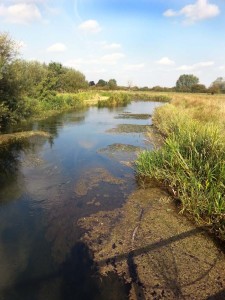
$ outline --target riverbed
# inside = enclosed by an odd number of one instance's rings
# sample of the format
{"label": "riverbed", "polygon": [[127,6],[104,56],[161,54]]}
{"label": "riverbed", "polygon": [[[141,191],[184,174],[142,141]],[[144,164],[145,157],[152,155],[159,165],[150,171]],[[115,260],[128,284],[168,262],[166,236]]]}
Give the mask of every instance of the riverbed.
{"label": "riverbed", "polygon": [[[135,171],[132,163],[140,149],[150,149],[154,146],[145,139],[145,132],[152,123],[151,116],[154,110],[160,103],[136,101],[125,107],[110,109],[106,108],[100,109],[93,107],[78,111],[65,113],[42,121],[31,123],[25,126],[10,129],[9,133],[30,130],[44,131],[48,133],[50,137],[31,137],[23,141],[12,144],[6,151],[1,153],[2,160],[0,199],[0,299],[41,299],[55,300],[60,299],[127,299],[130,287],[125,283],[123,278],[113,274],[107,278],[100,275],[92,259],[91,250],[80,240],[85,232],[78,224],[78,220],[99,212],[112,210],[122,207],[129,195],[138,188],[135,176]],[[113,284],[114,290],[114,298],[110,298],[112,294],[110,289]]]}

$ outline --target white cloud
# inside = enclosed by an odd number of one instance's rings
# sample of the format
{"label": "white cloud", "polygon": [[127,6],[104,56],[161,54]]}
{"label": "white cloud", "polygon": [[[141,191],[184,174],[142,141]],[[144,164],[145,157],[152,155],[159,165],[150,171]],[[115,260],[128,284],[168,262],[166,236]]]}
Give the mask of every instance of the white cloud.
{"label": "white cloud", "polygon": [[101,60],[101,62],[108,64],[115,64],[121,59],[125,57],[126,56],[122,53],[114,53],[110,54],[102,56],[100,60]]}
{"label": "white cloud", "polygon": [[72,59],[65,62],[64,65],[75,68],[79,68],[85,66],[89,66],[97,65],[103,68],[104,68],[104,65],[114,65],[121,59],[126,56],[122,53],[112,53],[112,54],[101,56],[103,57],[93,58],[84,58]]}
{"label": "white cloud", "polygon": [[36,5],[32,3],[28,4],[24,3],[18,3],[20,4],[15,4],[10,6],[0,5],[0,17],[3,17],[4,21],[12,23],[27,24],[31,22],[41,20],[42,17],[40,11]]}
{"label": "white cloud", "polygon": [[204,62],[200,62],[192,65],[183,65],[177,68],[177,70],[182,71],[194,71],[198,70],[202,68],[209,67],[214,65],[214,62],[212,61],[208,61]]}
{"label": "white cloud", "polygon": [[127,71],[134,71],[139,70],[143,68],[144,68],[145,64],[144,66],[144,63],[139,63],[141,64],[128,64],[124,65],[124,69]]}
{"label": "white cloud", "polygon": [[99,24],[96,20],[88,20],[80,24],[78,28],[83,31],[87,33],[97,33],[101,31],[102,29]]}
{"label": "white cloud", "polygon": [[56,43],[52,45],[47,48],[47,52],[64,52],[68,49],[67,48],[63,43]]}
{"label": "white cloud", "polygon": [[103,49],[110,50],[120,49],[121,47],[121,45],[117,43],[113,43],[109,44],[105,43],[103,45]]}
{"label": "white cloud", "polygon": [[167,17],[184,16],[185,20],[184,22],[187,24],[192,24],[198,21],[199,21],[210,18],[216,17],[220,12],[219,8],[217,5],[208,3],[208,0],[197,0],[196,4],[192,4],[184,6],[181,10],[177,11],[170,9],[166,11],[165,11],[163,15]]}
{"label": "white cloud", "polygon": [[76,59],[72,59],[65,62],[64,64],[67,66],[75,68],[79,68],[80,66],[87,65],[95,65],[100,63],[100,60],[96,59],[87,59],[80,58]]}
{"label": "white cloud", "polygon": [[164,57],[159,60],[155,62],[158,64],[163,65],[170,66],[175,64],[175,62],[167,57]]}
{"label": "white cloud", "polygon": [[179,12],[177,12],[171,9],[169,9],[163,13],[164,16],[169,17],[173,17],[179,15]]}
{"label": "white cloud", "polygon": [[221,70],[225,70],[225,66],[219,66],[220,71]]}

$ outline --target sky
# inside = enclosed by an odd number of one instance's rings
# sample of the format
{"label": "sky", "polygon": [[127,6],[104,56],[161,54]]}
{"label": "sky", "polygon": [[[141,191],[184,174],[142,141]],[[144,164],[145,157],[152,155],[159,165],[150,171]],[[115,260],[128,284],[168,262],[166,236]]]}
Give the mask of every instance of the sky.
{"label": "sky", "polygon": [[130,85],[142,87],[152,87],[158,85],[168,87],[173,87],[181,74],[193,74],[199,78],[201,83],[208,86],[218,77],[225,77],[225,0],[88,0],[0,0],[0,32],[8,32],[13,40],[17,41],[20,46],[20,58],[28,60],[36,60],[47,63],[52,61],[59,62],[66,66],[75,68],[83,73],[88,81],[93,81],[97,83],[99,79],[109,80],[115,78],[119,85]]}

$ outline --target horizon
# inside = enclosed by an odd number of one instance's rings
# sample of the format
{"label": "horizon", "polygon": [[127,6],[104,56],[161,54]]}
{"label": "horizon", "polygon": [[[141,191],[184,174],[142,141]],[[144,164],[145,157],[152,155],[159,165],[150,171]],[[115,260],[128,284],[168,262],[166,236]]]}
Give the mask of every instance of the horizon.
{"label": "horizon", "polygon": [[183,0],[179,1],[175,0],[164,1],[160,0],[141,0],[137,2],[133,0],[127,0],[121,3],[117,0],[104,1],[98,0],[78,0],[70,1],[56,0],[3,0],[0,6],[0,23],[2,32],[8,32],[12,38],[21,44],[21,58],[28,60],[35,60],[47,63],[51,61],[59,62],[66,66],[71,67],[82,72],[86,77],[87,81],[93,81],[97,83],[99,79],[107,80],[115,78],[119,86],[127,86],[129,81],[134,86],[142,87],[146,86],[150,87],[156,86],[173,87],[181,74],[192,74],[198,77],[201,84],[208,86],[219,77],[224,77],[225,67],[224,55],[225,51],[225,42],[221,37],[225,22],[224,14],[225,4],[223,0]]}

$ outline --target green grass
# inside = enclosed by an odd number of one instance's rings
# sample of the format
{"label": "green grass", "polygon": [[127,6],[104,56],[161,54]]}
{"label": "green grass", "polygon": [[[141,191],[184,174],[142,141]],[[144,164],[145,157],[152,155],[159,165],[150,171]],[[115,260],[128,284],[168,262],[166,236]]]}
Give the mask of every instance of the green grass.
{"label": "green grass", "polygon": [[[176,199],[179,199],[182,205],[182,211],[185,211],[194,216],[197,221],[211,226],[214,231],[221,239],[225,240],[225,144],[224,131],[219,121],[204,121],[196,118],[197,105],[192,115],[180,105],[178,107],[168,104],[156,110],[153,120],[155,124],[165,137],[165,144],[159,149],[151,152],[147,151],[142,152],[139,156],[136,163],[138,174],[144,177],[155,179],[168,188]],[[195,118],[191,117],[195,115]]]}
{"label": "green grass", "polygon": [[111,93],[108,99],[101,101],[103,100],[99,100],[98,103],[98,108],[107,107],[111,108],[121,106],[125,106],[131,102],[131,97],[126,93]]}

